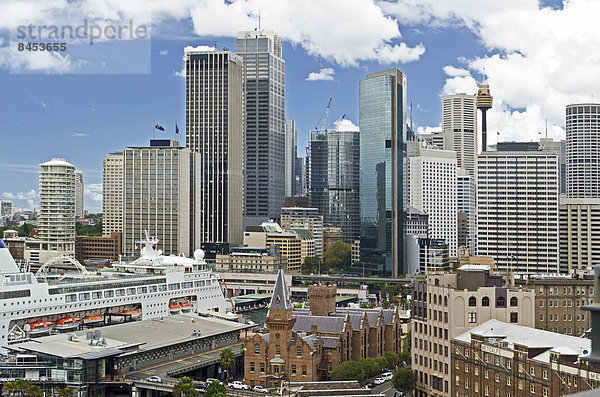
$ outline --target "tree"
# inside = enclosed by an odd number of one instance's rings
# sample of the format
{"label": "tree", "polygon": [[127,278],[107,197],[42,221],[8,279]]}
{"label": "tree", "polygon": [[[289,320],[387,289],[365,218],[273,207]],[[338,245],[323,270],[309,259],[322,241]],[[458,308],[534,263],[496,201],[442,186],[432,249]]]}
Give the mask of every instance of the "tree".
{"label": "tree", "polygon": [[388,351],[384,356],[387,362],[386,364],[389,369],[393,368],[398,364],[399,360],[399,356],[396,352]]}
{"label": "tree", "polygon": [[229,380],[230,372],[231,368],[235,365],[236,359],[236,357],[231,348],[226,348],[221,351],[220,358],[220,363],[221,367],[225,368],[227,372],[226,380],[228,381]]}
{"label": "tree", "polygon": [[306,274],[317,273],[319,272],[319,270],[321,263],[321,258],[317,256],[312,256],[314,257],[306,257],[302,266],[302,273]]}
{"label": "tree", "polygon": [[406,394],[414,392],[415,386],[415,376],[412,370],[408,368],[400,368],[394,375],[392,379],[392,383],[395,389],[402,392]]}
{"label": "tree", "polygon": [[188,397],[199,397],[200,393],[196,389],[192,379],[188,377],[181,377],[178,382],[173,388],[173,392],[172,393],[174,397],[179,397],[183,396]]}
{"label": "tree", "polygon": [[359,361],[359,362],[364,372],[366,377],[369,378],[374,376],[380,373],[382,368],[381,363],[377,358],[364,358],[360,360]]}
{"label": "tree", "polygon": [[332,244],[327,250],[324,255],[324,263],[326,268],[331,269],[336,269],[341,270],[347,268],[351,265],[351,245],[340,241],[339,241]]}
{"label": "tree", "polygon": [[331,373],[331,380],[338,381],[355,380],[361,383],[365,378],[365,372],[362,365],[357,361],[348,361],[343,363],[334,369]]}
{"label": "tree", "polygon": [[74,397],[75,393],[74,393],[73,389],[69,388],[63,388],[65,389],[61,389],[58,391],[59,397]]}
{"label": "tree", "polygon": [[400,355],[400,361],[402,361],[407,362],[411,360],[411,352],[408,350],[403,350]]}
{"label": "tree", "polygon": [[208,385],[204,393],[204,397],[226,397],[227,395],[227,390],[225,386],[218,382],[215,381]]}

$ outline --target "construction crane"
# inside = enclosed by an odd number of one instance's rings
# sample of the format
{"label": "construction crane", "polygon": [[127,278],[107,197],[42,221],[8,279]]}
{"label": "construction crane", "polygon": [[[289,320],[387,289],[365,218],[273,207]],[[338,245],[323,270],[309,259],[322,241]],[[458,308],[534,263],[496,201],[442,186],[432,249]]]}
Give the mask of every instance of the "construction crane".
{"label": "construction crane", "polygon": [[324,127],[329,113],[332,100],[332,97],[330,97],[321,122],[320,129],[318,125],[317,127],[316,125],[315,130],[317,133],[321,133],[324,132]]}
{"label": "construction crane", "polygon": [[345,119],[346,114],[344,114],[336,120],[329,126],[328,130],[332,128],[337,129],[337,128],[341,122]]}

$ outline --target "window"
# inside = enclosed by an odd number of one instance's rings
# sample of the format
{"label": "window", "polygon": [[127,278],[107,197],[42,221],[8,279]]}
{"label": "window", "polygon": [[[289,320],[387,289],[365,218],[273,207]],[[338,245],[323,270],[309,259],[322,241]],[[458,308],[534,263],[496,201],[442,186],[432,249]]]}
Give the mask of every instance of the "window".
{"label": "window", "polygon": [[514,307],[518,306],[518,299],[515,297],[511,297],[510,302],[510,306]]}
{"label": "window", "polygon": [[473,296],[471,296],[468,301],[468,305],[471,307],[477,306],[476,305],[476,298]]}
{"label": "window", "polygon": [[466,363],[464,369],[465,372],[469,372],[469,365],[470,364]]}
{"label": "window", "polygon": [[479,384],[478,382],[474,382],[474,390],[477,394],[479,391]]}
{"label": "window", "polygon": [[302,353],[302,351],[301,347],[297,347],[296,352],[297,357],[301,357]]}
{"label": "window", "polygon": [[296,376],[296,365],[292,365],[291,368],[291,372],[292,376]]}
{"label": "window", "polygon": [[483,299],[482,297],[482,306],[487,307],[489,307],[489,299],[488,297],[484,297]]}
{"label": "window", "polygon": [[530,369],[530,374],[531,376],[535,376],[535,367],[531,366]]}
{"label": "window", "polygon": [[524,381],[520,380],[518,382],[518,388],[519,390],[523,390],[523,382]]}
{"label": "window", "polygon": [[476,317],[477,312],[472,312],[468,313],[468,322],[471,323],[475,323],[477,322]]}
{"label": "window", "polygon": [[280,345],[276,345],[275,353],[278,354],[280,354]]}
{"label": "window", "polygon": [[536,394],[535,393],[535,384],[530,384],[530,393]]}
{"label": "window", "polygon": [[136,293],[136,289],[134,288],[127,288],[127,295],[135,295]]}
{"label": "window", "polygon": [[513,323],[518,323],[518,313],[516,312],[511,312],[510,315],[510,322]]}
{"label": "window", "polygon": [[125,290],[123,289],[119,289],[115,291],[115,295],[118,297],[125,296]]}
{"label": "window", "polygon": [[496,307],[506,307],[506,299],[502,296],[501,296],[497,298],[496,303]]}
{"label": "window", "polygon": [[260,363],[260,372],[263,373],[265,372],[265,365],[264,363]]}
{"label": "window", "polygon": [[77,299],[76,294],[65,295],[65,302],[75,302]]}
{"label": "window", "polygon": [[307,368],[306,366],[302,366],[302,376],[307,376]]}
{"label": "window", "polygon": [[102,299],[102,291],[95,291],[97,292],[92,292],[92,299]]}
{"label": "window", "polygon": [[254,352],[255,354],[259,354],[260,352],[260,346],[259,344],[255,344],[254,347]]}
{"label": "window", "polygon": [[110,290],[106,291],[104,291],[104,297],[107,298],[112,298],[114,295],[114,291]]}
{"label": "window", "polygon": [[250,372],[253,373],[254,373],[255,369],[255,364],[254,362],[250,362]]}
{"label": "window", "polygon": [[543,397],[548,397],[549,395],[549,390],[546,388],[544,388],[543,391]]}
{"label": "window", "polygon": [[489,396],[489,387],[490,386],[486,385],[484,387],[484,392],[485,396]]}
{"label": "window", "polygon": [[511,386],[511,378],[507,376],[506,382],[507,386]]}
{"label": "window", "polygon": [[500,376],[499,374],[495,374],[495,382],[499,382],[500,380]]}
{"label": "window", "polygon": [[489,372],[490,371],[486,370],[484,372],[484,377],[487,379],[489,379]]}
{"label": "window", "polygon": [[460,386],[460,377],[457,375],[456,374],[455,380],[455,384],[456,386]]}

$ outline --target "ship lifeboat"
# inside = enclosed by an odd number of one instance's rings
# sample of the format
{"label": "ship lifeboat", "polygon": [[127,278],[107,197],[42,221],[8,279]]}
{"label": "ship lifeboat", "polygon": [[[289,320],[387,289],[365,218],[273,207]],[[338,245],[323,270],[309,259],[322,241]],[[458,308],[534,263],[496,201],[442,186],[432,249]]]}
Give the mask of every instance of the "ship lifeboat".
{"label": "ship lifeboat", "polygon": [[181,309],[180,303],[174,302],[176,303],[173,303],[169,304],[169,309],[170,313],[179,313]]}
{"label": "ship lifeboat", "polygon": [[101,323],[104,321],[104,317],[100,315],[91,315],[83,318],[83,323],[86,325],[92,325]]}
{"label": "ship lifeboat", "polygon": [[48,321],[39,320],[25,325],[24,329],[29,335],[34,336],[38,336],[48,334],[54,327],[55,323]]}
{"label": "ship lifeboat", "polygon": [[186,301],[187,302],[182,302],[180,303],[180,307],[183,313],[184,312],[190,312],[192,308],[192,304],[191,303]]}
{"label": "ship lifeboat", "polygon": [[58,320],[57,321],[55,325],[55,329],[62,331],[72,330],[77,328],[81,324],[83,320],[81,318],[77,317],[69,316],[64,317]]}
{"label": "ship lifeboat", "polygon": [[131,315],[131,319],[133,320],[137,320],[141,315],[141,310],[133,309],[135,310],[126,310],[119,313],[120,314],[122,314]]}

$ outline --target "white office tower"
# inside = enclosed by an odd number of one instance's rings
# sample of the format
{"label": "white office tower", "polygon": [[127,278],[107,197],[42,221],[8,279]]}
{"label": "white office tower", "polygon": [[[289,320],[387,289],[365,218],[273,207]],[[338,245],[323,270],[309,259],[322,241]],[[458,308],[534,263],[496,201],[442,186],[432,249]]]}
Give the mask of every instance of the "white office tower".
{"label": "white office tower", "polygon": [[126,257],[139,257],[141,246],[138,241],[144,240],[146,232],[159,240],[157,248],[162,250],[165,255],[178,255],[182,253],[189,257],[199,245],[199,222],[194,222],[192,209],[199,207],[200,195],[190,195],[190,186],[192,181],[197,187],[200,182],[200,175],[195,174],[195,181],[191,177],[191,161],[198,162],[199,155],[181,146],[177,141],[165,139],[150,140],[150,146],[129,147],[123,151],[124,186],[123,201],[123,252]]}
{"label": "white office tower", "polygon": [[497,267],[503,270],[510,268],[518,272],[541,273],[556,273],[558,269],[558,256],[559,233],[558,228],[559,206],[558,158],[554,153],[539,150],[539,144],[533,142],[499,144],[496,152],[486,151],[479,156],[477,169],[478,247],[478,255],[493,257]]}
{"label": "white office tower", "polygon": [[79,170],[75,170],[74,174],[75,180],[75,218],[84,218],[85,214],[84,209],[84,173]]}
{"label": "white office tower", "polygon": [[458,248],[462,250],[464,255],[468,249],[468,254],[473,255],[477,254],[477,229],[476,214],[477,210],[476,205],[476,192],[475,177],[468,171],[459,167],[457,170],[457,197],[458,219]]}
{"label": "white office tower", "polygon": [[573,104],[566,107],[566,176],[567,182],[566,191],[568,198],[600,198],[600,104],[586,103],[588,104]]}
{"label": "white office tower", "polygon": [[103,164],[103,217],[102,232],[104,236],[109,236],[113,233],[123,233],[123,186],[124,182],[123,167],[123,161],[124,159],[122,150],[106,155]]}
{"label": "white office tower", "polygon": [[409,205],[428,215],[429,229],[429,239],[443,239],[448,246],[450,256],[457,256],[457,239],[458,235],[457,224],[457,178],[456,155],[454,151],[436,149],[420,146],[419,154],[408,158],[409,164]]}
{"label": "white office tower", "polygon": [[457,167],[468,170],[473,176],[475,173],[476,161],[478,149],[477,130],[476,101],[476,95],[458,94],[447,95],[442,97],[442,130],[443,134],[449,134],[452,138],[452,149],[456,151]]}
{"label": "white office tower", "polygon": [[39,250],[35,250],[28,259],[38,263],[43,263],[49,259],[63,254],[74,255],[75,251],[75,166],[60,158],[54,158],[49,161],[40,165],[39,185],[40,183],[40,211],[37,224],[41,243]]}
{"label": "white office tower", "polygon": [[560,199],[560,269],[561,273],[573,274],[579,271],[588,271],[592,269],[594,265],[600,264],[600,230],[597,225],[600,225],[600,198],[568,198],[563,195]]}
{"label": "white office tower", "polygon": [[285,128],[285,197],[293,197],[296,193],[296,172],[297,144],[297,131],[295,125],[295,120],[290,119],[286,121]]}
{"label": "white office tower", "polygon": [[445,133],[441,131],[431,131],[433,132],[419,134],[417,135],[420,141],[424,141],[428,143],[433,146],[437,147],[439,149],[450,150],[454,150],[453,145],[453,139],[452,134]]}

